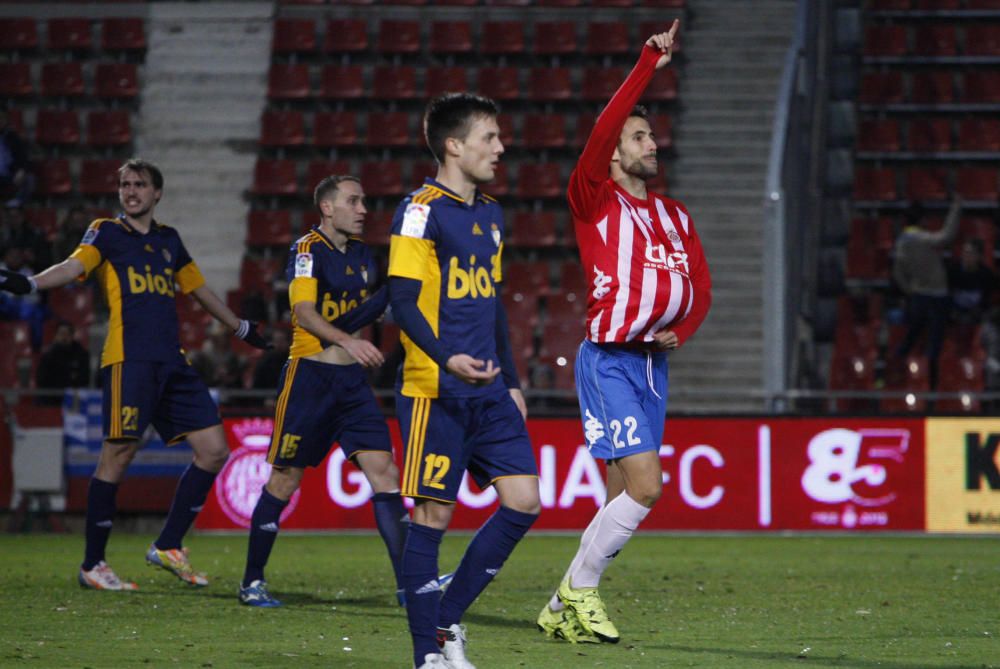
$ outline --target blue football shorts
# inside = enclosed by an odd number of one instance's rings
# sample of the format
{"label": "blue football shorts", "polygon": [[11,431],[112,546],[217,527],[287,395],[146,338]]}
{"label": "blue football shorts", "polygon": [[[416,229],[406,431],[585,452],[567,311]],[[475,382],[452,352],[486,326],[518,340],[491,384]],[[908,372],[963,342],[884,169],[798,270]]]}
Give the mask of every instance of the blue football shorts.
{"label": "blue football shorts", "polygon": [[336,365],[295,357],[286,362],[275,409],[274,428],[266,461],[275,466],[314,467],[321,463],[335,443],[339,444],[345,456],[349,459],[364,451],[383,451],[392,454],[392,446],[386,422],[370,386],[364,369],[360,364]]}
{"label": "blue football shorts", "polygon": [[456,501],[464,472],[468,471],[481,490],[502,478],[517,476],[538,476],[538,469],[524,420],[507,389],[501,387],[485,395],[469,397],[421,398],[408,397],[397,393],[397,409],[404,448],[404,466],[401,486],[403,495],[447,502]]}
{"label": "blue football shorts", "polygon": [[648,352],[615,346],[602,346],[585,340],[578,349],[574,371],[585,438],[590,452],[595,459],[614,460],[630,455],[660,448],[664,429],[668,386],[667,352]]}

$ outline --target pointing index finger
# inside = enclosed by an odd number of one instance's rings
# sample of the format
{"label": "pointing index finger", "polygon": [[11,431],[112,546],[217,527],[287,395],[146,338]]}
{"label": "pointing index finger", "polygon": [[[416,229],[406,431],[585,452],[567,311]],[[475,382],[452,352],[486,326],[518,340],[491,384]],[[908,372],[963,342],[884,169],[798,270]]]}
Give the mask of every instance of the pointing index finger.
{"label": "pointing index finger", "polygon": [[670,29],[669,28],[668,34],[672,41],[675,36],[679,28],[679,19],[674,19]]}

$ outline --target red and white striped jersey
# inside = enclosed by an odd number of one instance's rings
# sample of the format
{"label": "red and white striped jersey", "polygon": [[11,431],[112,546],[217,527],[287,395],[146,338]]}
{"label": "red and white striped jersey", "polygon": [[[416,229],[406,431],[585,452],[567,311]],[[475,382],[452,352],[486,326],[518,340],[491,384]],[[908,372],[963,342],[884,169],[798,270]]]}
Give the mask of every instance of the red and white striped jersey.
{"label": "red and white striped jersey", "polygon": [[629,114],[652,77],[659,52],[645,46],[640,60],[598,119],[569,183],[568,197],[584,272],[588,282],[587,309],[587,338],[596,343],[648,342],[653,340],[653,334],[664,329],[673,329],[682,345],[705,319],[711,300],[711,279],[700,241],[688,212],[680,202],[650,192],[645,201],[635,198],[608,177],[610,162],[622,128]]}

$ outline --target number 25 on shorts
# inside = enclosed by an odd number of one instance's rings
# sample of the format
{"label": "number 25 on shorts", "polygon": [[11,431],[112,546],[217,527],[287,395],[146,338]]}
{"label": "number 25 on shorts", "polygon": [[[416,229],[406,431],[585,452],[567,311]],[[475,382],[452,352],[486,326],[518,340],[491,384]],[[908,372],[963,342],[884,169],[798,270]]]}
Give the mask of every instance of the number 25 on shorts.
{"label": "number 25 on shorts", "polygon": [[438,489],[444,489],[445,485],[441,481],[447,473],[450,467],[450,458],[446,456],[433,454],[428,454],[425,458],[422,486]]}

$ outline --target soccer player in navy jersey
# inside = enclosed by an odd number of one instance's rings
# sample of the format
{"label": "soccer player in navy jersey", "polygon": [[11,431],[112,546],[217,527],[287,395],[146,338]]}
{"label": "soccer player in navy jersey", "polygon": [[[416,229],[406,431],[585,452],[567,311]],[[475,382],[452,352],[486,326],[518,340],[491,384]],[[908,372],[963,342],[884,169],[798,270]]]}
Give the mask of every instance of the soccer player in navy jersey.
{"label": "soccer player in navy jersey", "polygon": [[[540,512],[536,464],[525,425],[526,410],[511,352],[506,316],[499,296],[504,232],[503,213],[497,202],[478,189],[492,180],[504,146],[500,143],[496,103],[473,94],[450,94],[430,101],[424,119],[426,141],[438,164],[437,175],[404,199],[393,218],[388,283],[394,318],[401,327],[404,353],[397,384],[397,409],[405,451],[401,490],[416,501],[403,559],[403,575],[415,668],[475,669],[465,656],[465,629],[459,624],[465,611],[492,580]],[[494,486],[501,505],[472,539],[446,593],[442,597],[438,573],[439,545],[452,516],[462,477],[467,470],[480,487]]]}
{"label": "soccer player in navy jersey", "polygon": [[360,239],[367,211],[361,182],[354,176],[328,176],[314,190],[314,202],[321,216],[320,223],[292,245],[286,272],[292,311],[293,339],[276,402],[274,431],[267,459],[273,468],[252,515],[246,568],[238,597],[243,604],[261,607],[281,606],[269,592],[263,572],[278,533],[281,514],[300,484],[305,467],[320,465],[334,442],[338,442],[345,455],[361,468],[374,491],[373,502],[376,524],[388,550],[396,576],[397,593],[402,599],[401,560],[409,517],[400,494],[398,467],[394,464],[389,431],[364,371],[385,362],[378,347],[352,334],[379,318],[388,306],[388,291],[384,287],[370,295],[375,269],[371,251]]}
{"label": "soccer player in navy jersey", "polygon": [[656,144],[643,108],[635,106],[656,71],[668,64],[678,25],[676,20],[668,32],[653,35],[645,42],[639,61],[600,115],[570,179],[567,193],[584,271],[590,287],[587,298],[587,333],[576,358],[574,371],[585,437],[592,456],[607,461],[607,497],[582,536],[580,548],[557,590],[538,617],[538,627],[549,636],[576,642],[617,642],[620,637],[597,590],[602,575],[659,498],[662,490],[662,470],[659,455],[665,419],[667,388],[667,352],[682,346],[704,320],[711,301],[711,280],[698,235],[686,208],[678,201],[647,191],[646,180],[657,176]]}
{"label": "soccer player in navy jersey", "polygon": [[71,257],[30,278],[0,270],[0,289],[21,294],[63,286],[83,276],[95,275],[110,310],[108,333],[102,355],[103,425],[105,440],[88,492],[85,556],[77,578],[83,587],[104,590],[137,590],[136,583],[121,580],[105,561],[105,550],[112,528],[118,485],[139,448],[139,440],[151,422],[168,445],[187,440],[194,451],[193,461],[180,479],[165,526],[146,554],[147,563],[164,568],[192,586],[208,585],[207,577],[193,569],[181,541],[202,507],[217,474],[228,459],[228,449],[217,408],[204,383],[185,359],[179,341],[175,297],[177,289],[190,294],[214,317],[233,330],[234,334],[257,348],[269,347],[251,322],[239,319],[208,287],[176,230],[154,220],[154,210],[163,193],[163,175],[153,163],[133,158],[119,168],[119,199],[123,213],[117,218],[94,220]]}

